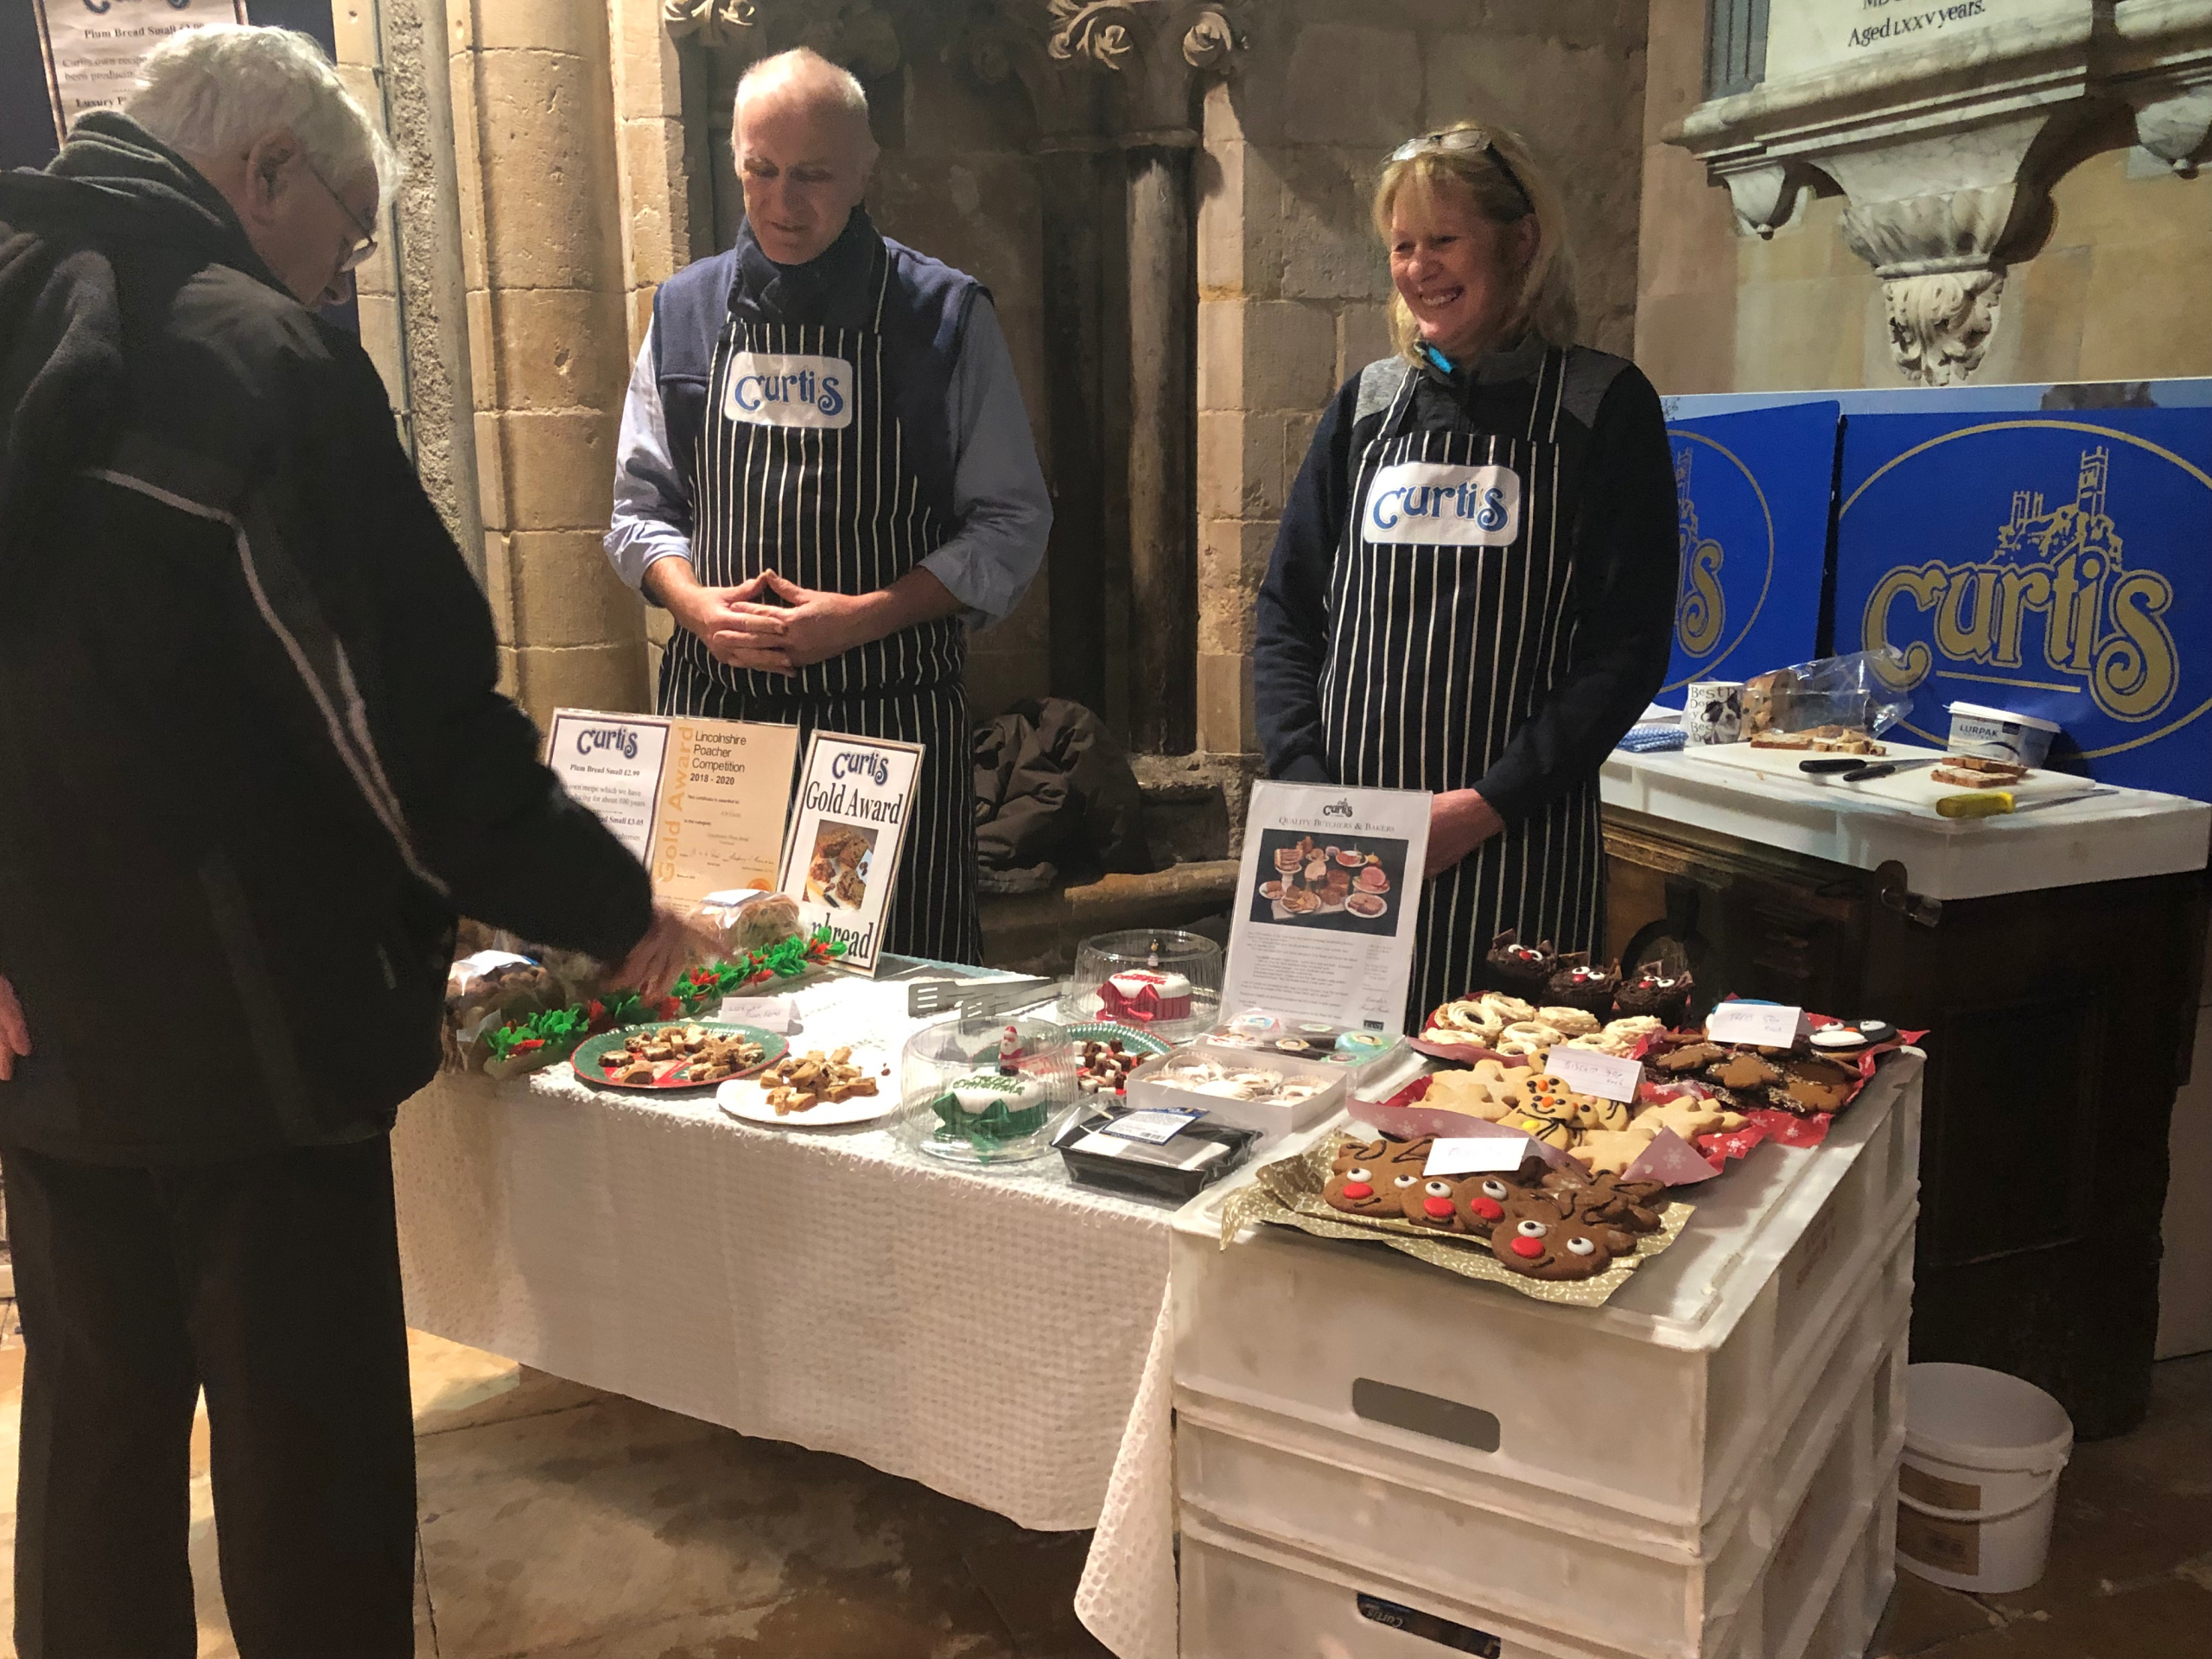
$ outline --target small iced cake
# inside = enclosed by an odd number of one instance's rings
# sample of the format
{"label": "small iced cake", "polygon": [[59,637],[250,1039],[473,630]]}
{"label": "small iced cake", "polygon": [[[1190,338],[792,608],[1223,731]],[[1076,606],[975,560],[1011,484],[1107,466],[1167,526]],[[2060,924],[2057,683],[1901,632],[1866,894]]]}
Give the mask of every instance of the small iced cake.
{"label": "small iced cake", "polygon": [[1004,1143],[1035,1135],[1045,1127],[1049,1113],[1049,1093],[1041,1080],[1024,1074],[985,1071],[957,1079],[931,1105],[940,1122],[939,1139],[964,1139],[979,1147]]}
{"label": "small iced cake", "polygon": [[1135,1020],[1145,1023],[1189,1019],[1192,1009],[1192,985],[1183,975],[1157,969],[1135,969],[1112,975],[1101,985],[1102,1013],[1108,1019]]}

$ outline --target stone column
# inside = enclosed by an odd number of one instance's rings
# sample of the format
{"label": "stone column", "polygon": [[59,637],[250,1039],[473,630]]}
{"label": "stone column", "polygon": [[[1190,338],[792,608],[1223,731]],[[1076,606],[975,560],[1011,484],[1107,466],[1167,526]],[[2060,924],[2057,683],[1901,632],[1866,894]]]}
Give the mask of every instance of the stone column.
{"label": "stone column", "polygon": [[472,356],[468,340],[451,83],[445,62],[448,22],[445,0],[382,0],[378,10],[391,135],[409,168],[394,205],[413,455],[418,473],[480,584],[487,579],[474,431]]}
{"label": "stone column", "polygon": [[1197,618],[1194,368],[1196,292],[1192,241],[1191,156],[1198,143],[1193,114],[1200,71],[1224,66],[1235,46],[1235,33],[1218,6],[1169,0],[1055,5],[1058,27],[1047,43],[1052,57],[1109,71],[1109,121],[1128,162],[1127,234],[1129,363],[1128,478],[1132,608],[1131,737],[1136,749],[1155,753],[1186,753],[1197,744]]}
{"label": "stone column", "polygon": [[629,368],[624,221],[607,10],[601,0],[452,0],[453,74],[486,550],[487,585],[501,628],[507,687],[540,723],[559,705],[631,710],[649,706],[641,605],[609,569],[601,546],[610,509],[615,433]]}
{"label": "stone column", "polygon": [[1098,144],[1069,137],[1039,154],[1043,211],[1043,286],[1055,509],[1047,570],[1050,610],[1051,690],[1097,711],[1107,701],[1106,640],[1102,623],[1107,606],[1106,482],[1103,470],[1101,247],[1094,207],[1100,192]]}
{"label": "stone column", "polygon": [[443,0],[391,0],[376,10],[340,6],[334,13],[336,68],[351,92],[381,123],[407,165],[408,174],[392,199],[380,203],[378,251],[355,275],[360,340],[385,381],[399,430],[425,487],[480,584],[485,575],[465,308],[449,80],[443,71],[447,28]]}
{"label": "stone column", "polygon": [[1019,80],[1034,118],[1041,216],[1041,292],[1054,518],[1046,569],[1049,605],[1049,690],[1103,714],[1109,701],[1107,632],[1109,546],[1103,409],[1103,259],[1098,211],[1105,152],[1100,79],[1071,59],[1054,57],[1032,20],[1003,10],[962,40],[970,72],[986,86]]}
{"label": "stone column", "polygon": [[[659,0],[608,0],[608,27],[613,48],[612,79],[618,148],[626,350],[632,359],[641,347],[658,287],[693,258],[713,251],[711,181],[704,174],[711,148],[695,143],[684,114],[687,67],[697,80],[702,64],[695,53],[690,67],[666,24]],[[674,626],[668,613],[656,606],[643,607],[649,698],[656,694],[661,655]]]}
{"label": "stone column", "polygon": [[1180,143],[1141,143],[1128,149],[1128,315],[1130,347],[1128,486],[1133,631],[1131,740],[1141,752],[1185,753],[1196,746],[1196,650],[1198,597],[1195,559],[1193,356],[1194,311],[1189,193],[1191,145]]}

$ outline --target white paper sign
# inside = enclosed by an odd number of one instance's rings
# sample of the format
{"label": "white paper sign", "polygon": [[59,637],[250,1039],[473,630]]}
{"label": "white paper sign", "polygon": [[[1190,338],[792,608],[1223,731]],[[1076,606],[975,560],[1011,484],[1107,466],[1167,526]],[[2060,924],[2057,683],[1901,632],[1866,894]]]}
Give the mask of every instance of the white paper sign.
{"label": "white paper sign", "polygon": [[1261,782],[1253,787],[1222,989],[1224,1009],[1258,1009],[1395,1035],[1403,1031],[1432,798],[1427,792]]}
{"label": "white paper sign", "polygon": [[848,947],[842,964],[873,976],[876,969],[924,749],[918,744],[817,730],[810,739],[783,852],[778,887],[799,903],[803,927],[825,927]]}
{"label": "white paper sign", "polygon": [[169,35],[209,22],[248,22],[243,0],[37,0],[37,15],[48,93],[60,137],[91,110],[118,106],[134,92],[138,66],[147,53]]}
{"label": "white paper sign", "polygon": [[788,996],[751,997],[725,996],[721,1005],[720,1016],[724,1020],[747,1025],[780,1034],[790,1032],[792,1021],[792,1001]]}
{"label": "white paper sign", "polygon": [[1529,1137],[1518,1134],[1471,1137],[1441,1137],[1434,1141],[1423,1171],[1424,1176],[1445,1176],[1480,1173],[1508,1173],[1516,1171],[1529,1154]]}
{"label": "white paper sign", "polygon": [[1158,1108],[1128,1111],[1104,1128],[1100,1133],[1154,1144],[1165,1144],[1205,1115],[1202,1109],[1174,1108]]}
{"label": "white paper sign", "polygon": [[1795,1043],[1802,1017],[1802,1010],[1796,1007],[1738,1001],[1722,1001],[1714,1007],[1705,1022],[1707,1037],[1714,1042],[1787,1048]]}
{"label": "white paper sign", "polygon": [[1635,1102],[1643,1073],[1641,1062],[1588,1049],[1578,1049],[1561,1045],[1549,1050],[1545,1065],[1546,1072],[1577,1093],[1623,1103]]}
{"label": "white paper sign", "polygon": [[566,709],[556,711],[548,741],[548,762],[578,802],[590,809],[640,861],[648,861],[669,736],[667,721]]}

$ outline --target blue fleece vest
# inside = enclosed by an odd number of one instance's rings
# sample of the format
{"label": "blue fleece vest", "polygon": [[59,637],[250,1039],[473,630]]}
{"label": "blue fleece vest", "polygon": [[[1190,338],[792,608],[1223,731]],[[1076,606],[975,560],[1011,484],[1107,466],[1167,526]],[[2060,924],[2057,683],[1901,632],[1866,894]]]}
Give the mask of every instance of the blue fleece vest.
{"label": "blue fleece vest", "polygon": [[[947,404],[950,379],[973,303],[988,292],[973,277],[886,238],[880,239],[893,268],[881,312],[885,377],[916,477],[941,522],[956,522]],[[707,412],[708,387],[716,343],[733,315],[770,321],[814,321],[814,318],[779,318],[767,312],[749,289],[735,248],[685,267],[660,287],[654,302],[655,372],[664,412],[671,455],[691,499],[697,499],[693,467]]]}

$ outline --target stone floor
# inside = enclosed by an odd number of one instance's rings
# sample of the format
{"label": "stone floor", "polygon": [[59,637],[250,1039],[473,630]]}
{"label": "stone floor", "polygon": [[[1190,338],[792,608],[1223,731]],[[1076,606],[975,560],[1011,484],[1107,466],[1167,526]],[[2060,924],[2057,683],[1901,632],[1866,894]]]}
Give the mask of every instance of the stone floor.
{"label": "stone floor", "polygon": [[[418,1334],[412,1338],[423,1526],[416,1653],[444,1659],[1093,1659],[1105,1652],[1075,1622],[1070,1605],[1086,1535],[1040,1535],[847,1459],[737,1435]],[[1872,1654],[1891,1659],[2212,1659],[2212,1354],[2159,1367],[2152,1420],[2126,1439],[2081,1447],[2064,1482],[2050,1571],[2031,1592],[1971,1598],[1903,1575]],[[203,1426],[195,1445],[193,1560],[202,1605],[200,1659],[232,1656],[217,1576]],[[0,1529],[10,1542],[22,1349],[0,1348]]]}

